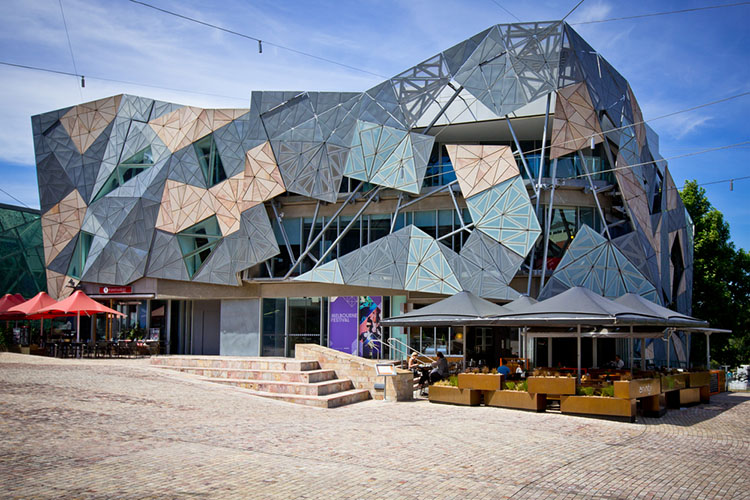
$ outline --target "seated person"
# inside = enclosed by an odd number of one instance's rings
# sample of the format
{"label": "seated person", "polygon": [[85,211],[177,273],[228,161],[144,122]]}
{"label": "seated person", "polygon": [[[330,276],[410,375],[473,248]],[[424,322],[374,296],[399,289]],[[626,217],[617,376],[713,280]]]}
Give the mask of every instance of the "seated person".
{"label": "seated person", "polygon": [[420,363],[417,352],[413,352],[409,358],[408,361],[408,369],[414,371],[416,370]]}
{"label": "seated person", "polygon": [[438,351],[437,356],[438,360],[432,363],[432,369],[429,374],[429,380],[431,384],[441,380],[448,377],[449,371],[448,363],[443,354],[443,353]]}
{"label": "seated person", "polygon": [[619,370],[624,368],[624,362],[620,357],[619,355],[616,355],[614,361],[612,362],[612,366],[617,369]]}
{"label": "seated person", "polygon": [[522,367],[523,366],[519,364],[516,369],[515,372],[515,374],[516,378],[521,379],[525,378],[525,372]]}
{"label": "seated person", "polygon": [[510,374],[510,370],[508,366],[506,365],[502,365],[497,368],[497,373],[503,375],[505,380],[509,379]]}

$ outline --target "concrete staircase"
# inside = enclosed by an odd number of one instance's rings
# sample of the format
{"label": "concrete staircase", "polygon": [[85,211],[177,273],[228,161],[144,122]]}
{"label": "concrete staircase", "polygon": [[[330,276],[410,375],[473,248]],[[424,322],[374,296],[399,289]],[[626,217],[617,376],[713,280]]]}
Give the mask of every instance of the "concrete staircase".
{"label": "concrete staircase", "polygon": [[255,395],[294,403],[326,408],[332,408],[370,399],[370,392],[365,389],[356,389],[349,379],[338,379],[334,370],[321,369],[318,361],[297,360],[289,358],[267,358],[200,356],[162,356],[151,358],[151,365],[158,368],[172,370],[195,375],[206,381],[242,387]]}

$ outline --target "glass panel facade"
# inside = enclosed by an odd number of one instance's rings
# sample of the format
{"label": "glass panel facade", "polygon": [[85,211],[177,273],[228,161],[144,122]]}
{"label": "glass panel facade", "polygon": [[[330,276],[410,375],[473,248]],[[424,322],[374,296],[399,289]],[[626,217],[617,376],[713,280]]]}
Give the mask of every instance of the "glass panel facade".
{"label": "glass panel facade", "polygon": [[11,293],[19,293],[28,299],[41,291],[46,291],[46,275],[44,261],[44,253],[40,215],[34,212],[8,207],[0,207],[0,294]]}
{"label": "glass panel facade", "polygon": [[227,177],[212,134],[209,135],[194,143],[195,150],[198,157],[199,163],[208,187],[214,186],[220,182],[227,179]]}
{"label": "glass panel facade", "polygon": [[210,254],[220,241],[222,236],[216,216],[212,216],[178,233],[177,238],[188,273],[192,277],[196,274],[202,265],[208,258]]}
{"label": "glass panel facade", "polygon": [[262,301],[262,327],[261,354],[264,356],[284,356],[285,352],[285,331],[286,303],[286,299],[264,298]]}
{"label": "glass panel facade", "polygon": [[113,171],[96,196],[93,201],[96,201],[152,166],[153,166],[153,159],[151,146],[148,146],[131,157],[119,164]]}
{"label": "glass panel facade", "polygon": [[74,251],[73,257],[69,266],[68,275],[78,279],[80,279],[86,262],[93,238],[94,235],[81,231]]}

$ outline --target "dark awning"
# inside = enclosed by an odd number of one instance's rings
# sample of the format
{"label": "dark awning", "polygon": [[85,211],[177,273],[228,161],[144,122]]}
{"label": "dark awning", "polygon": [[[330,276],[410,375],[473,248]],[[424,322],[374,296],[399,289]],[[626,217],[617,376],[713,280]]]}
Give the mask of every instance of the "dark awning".
{"label": "dark awning", "polygon": [[503,307],[481,298],[468,291],[462,291],[450,297],[425,307],[410,312],[403,315],[381,321],[383,326],[457,326],[476,323],[481,318],[510,312]]}
{"label": "dark awning", "polygon": [[520,326],[579,325],[602,326],[618,325],[669,326],[668,321],[655,312],[632,309],[601,296],[586,288],[580,287],[574,287],[556,296],[514,311],[497,315],[487,319],[491,320],[491,324],[505,326]]}
{"label": "dark awning", "polygon": [[684,327],[703,327],[708,326],[707,322],[672,310],[652,302],[636,294],[628,293],[614,300],[614,302],[646,314],[656,314],[668,321],[670,326],[677,328]]}

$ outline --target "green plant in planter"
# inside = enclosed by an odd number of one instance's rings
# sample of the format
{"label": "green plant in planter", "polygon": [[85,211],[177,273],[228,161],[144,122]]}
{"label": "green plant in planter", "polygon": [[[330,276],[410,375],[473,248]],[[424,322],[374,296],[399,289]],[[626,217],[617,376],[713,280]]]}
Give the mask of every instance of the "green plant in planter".
{"label": "green plant in planter", "polygon": [[665,377],[668,389],[673,389],[675,384],[675,381],[673,376],[670,375]]}
{"label": "green plant in planter", "polygon": [[524,392],[528,392],[528,386],[527,381],[523,380],[525,381],[516,384],[516,390],[522,391]]}
{"label": "green plant in planter", "polygon": [[449,378],[449,382],[450,386],[455,387],[459,386],[458,385],[458,376],[456,375],[451,375]]}
{"label": "green plant in planter", "polygon": [[594,388],[592,387],[587,387],[577,386],[576,390],[576,394],[582,396],[593,396],[594,394]]}
{"label": "green plant in planter", "polygon": [[505,389],[508,390],[513,391],[517,390],[516,383],[511,381],[507,381],[509,382],[505,382]]}
{"label": "green plant in planter", "polygon": [[601,391],[601,395],[604,397],[614,397],[614,386],[608,385],[610,386],[606,386],[602,387]]}

